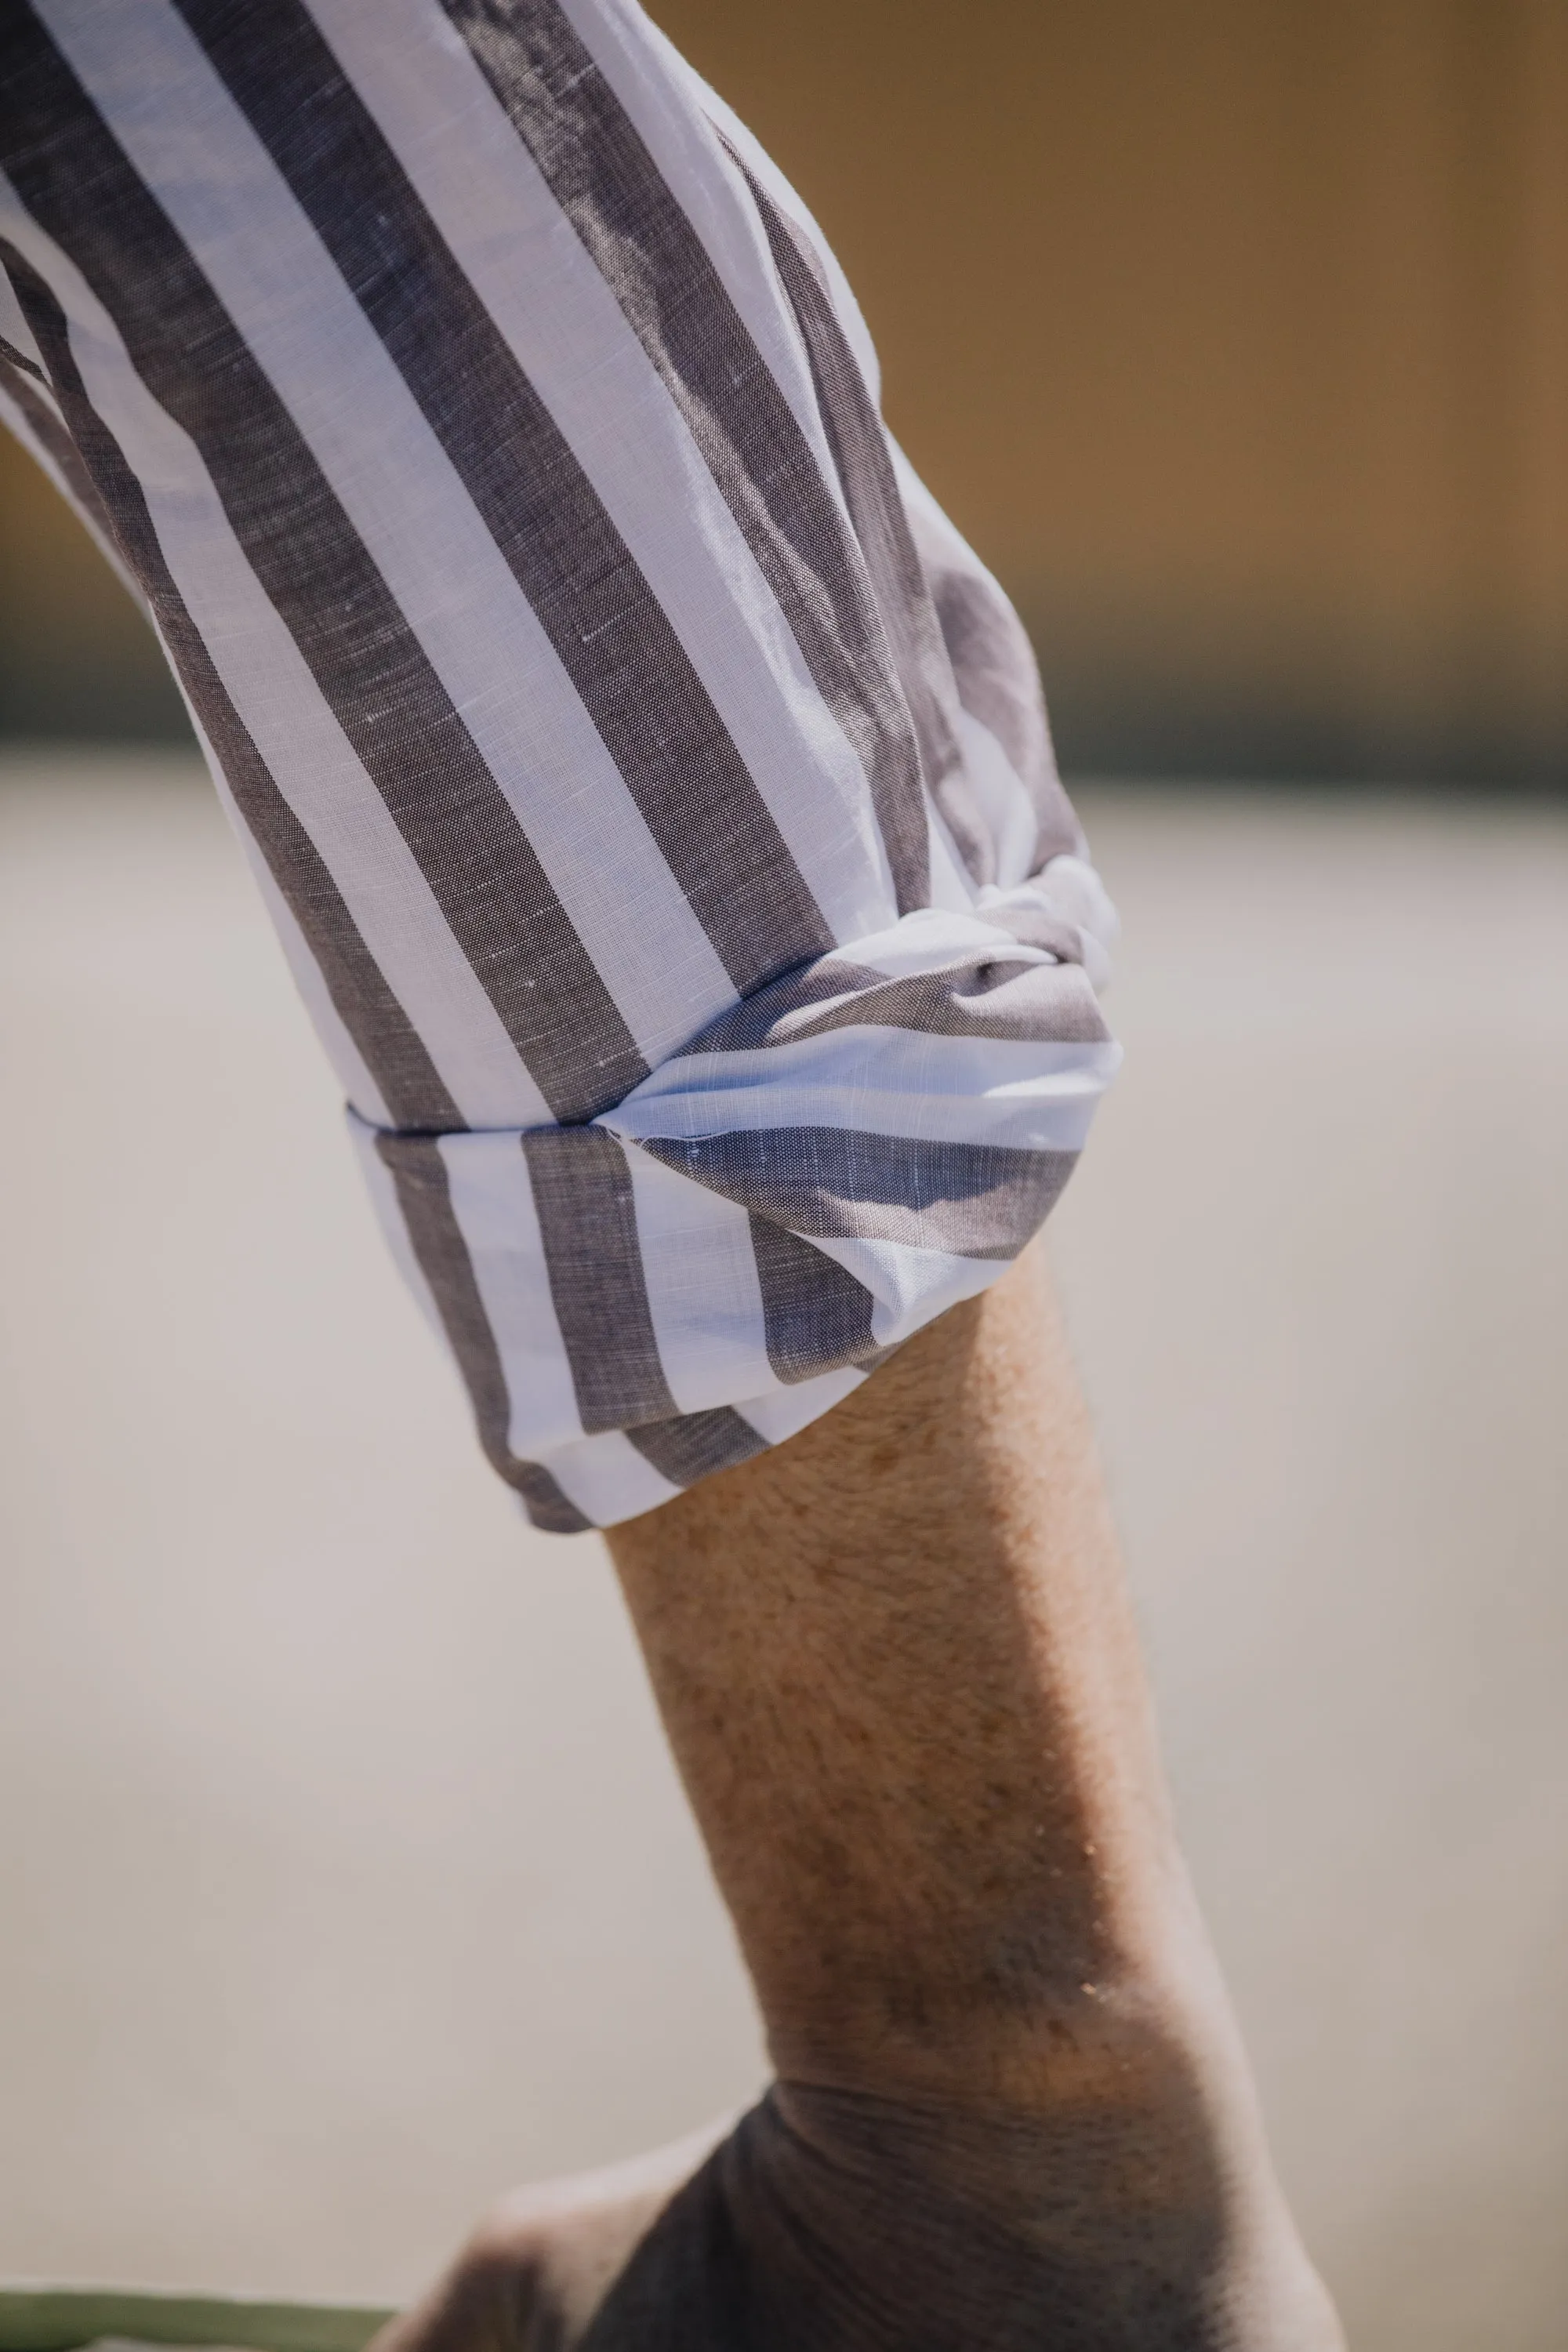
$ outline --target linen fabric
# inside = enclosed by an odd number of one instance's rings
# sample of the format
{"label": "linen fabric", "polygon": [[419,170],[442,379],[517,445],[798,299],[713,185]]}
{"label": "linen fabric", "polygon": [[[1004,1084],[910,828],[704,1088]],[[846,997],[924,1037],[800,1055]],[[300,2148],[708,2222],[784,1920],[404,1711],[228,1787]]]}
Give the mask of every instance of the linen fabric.
{"label": "linen fabric", "polygon": [[1117,1056],[1095,1000],[1112,920],[1055,769],[1034,659],[1013,609],[888,438],[865,325],[818,229],[769,159],[629,0],[4,0],[0,95],[0,406],[146,602],[348,1100],[352,1125],[390,1243],[466,1379],[487,1454],[542,1528],[612,1525],[793,1433],[847,1394],[891,1346],[995,1277],[1038,1226],[1072,1167]]}

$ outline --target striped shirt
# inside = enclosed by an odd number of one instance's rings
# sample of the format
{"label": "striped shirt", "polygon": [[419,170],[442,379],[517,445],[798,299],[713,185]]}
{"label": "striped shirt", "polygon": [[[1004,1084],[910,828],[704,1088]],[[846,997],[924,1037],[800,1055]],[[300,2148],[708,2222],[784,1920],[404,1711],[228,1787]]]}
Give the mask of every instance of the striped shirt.
{"label": "striped shirt", "polygon": [[628,0],[0,0],[0,409],[83,514],[148,608],[347,1098],[367,1178],[395,1255],[467,1381],[485,1452],[540,1527],[611,1526],[794,1433],[847,1393],[890,1347],[996,1276],[1037,1228],[1069,1172],[1116,1057],[1095,998],[1112,920],[1055,769],[1034,659],[1014,611],[887,436],[866,327],[818,228],[761,148]]}

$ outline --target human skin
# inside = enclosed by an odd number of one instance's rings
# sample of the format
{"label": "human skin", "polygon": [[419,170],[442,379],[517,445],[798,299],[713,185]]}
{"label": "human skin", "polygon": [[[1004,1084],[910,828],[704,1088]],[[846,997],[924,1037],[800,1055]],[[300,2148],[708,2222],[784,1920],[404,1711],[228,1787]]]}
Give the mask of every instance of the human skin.
{"label": "human skin", "polygon": [[521,2194],[490,2215],[423,2305],[387,2332],[384,2352],[1332,2352],[1343,2338],[1277,2189],[1233,2018],[1176,1843],[1136,1638],[1089,1423],[1037,1246],[984,1297],[948,1313],[797,1438],[611,1532],[608,1539],[669,1738],[756,1990],[778,2079],[747,2116],[635,2166]]}

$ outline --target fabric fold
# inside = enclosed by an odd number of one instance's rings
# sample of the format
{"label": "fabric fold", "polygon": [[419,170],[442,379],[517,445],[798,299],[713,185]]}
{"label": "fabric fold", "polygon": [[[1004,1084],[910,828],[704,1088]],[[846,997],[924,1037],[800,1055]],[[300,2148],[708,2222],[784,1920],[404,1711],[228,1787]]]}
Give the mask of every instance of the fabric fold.
{"label": "fabric fold", "polygon": [[[1048,874],[996,899],[1004,922],[924,908],[798,968],[718,1018],[595,1121],[567,1126],[410,1137],[356,1123],[363,1142],[394,1182],[376,1192],[400,1255],[416,1252],[434,1174],[464,1247],[483,1322],[443,1314],[447,1339],[481,1413],[500,1378],[506,1403],[489,1407],[490,1456],[538,1517],[542,1479],[597,1525],[653,1507],[662,1495],[750,1458],[770,1442],[769,1402],[795,1390],[793,1433],[937,1314],[987,1286],[1026,1245],[1061,1192],[1120,1058],[1083,967],[1084,940],[1053,898]],[[1065,953],[1021,939],[1031,914]]]}
{"label": "fabric fold", "polygon": [[1115,923],[1056,768],[1035,656],[1016,612],[887,436],[866,325],[813,218],[752,138],[628,0],[25,0],[0,62],[0,414],[78,505],[147,604],[344,1093],[373,1193],[402,1271],[459,1365],[485,1452],[535,1524],[560,1533],[617,1523],[797,1433],[936,1315],[997,1278],[1068,1180],[1118,1055],[1097,1003]]}

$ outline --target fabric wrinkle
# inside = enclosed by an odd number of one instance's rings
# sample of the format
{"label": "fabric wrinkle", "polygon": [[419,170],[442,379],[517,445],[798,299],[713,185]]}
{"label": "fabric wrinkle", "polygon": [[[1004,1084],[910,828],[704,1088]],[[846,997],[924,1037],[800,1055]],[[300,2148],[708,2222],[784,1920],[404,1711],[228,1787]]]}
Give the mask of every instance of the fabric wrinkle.
{"label": "fabric wrinkle", "polygon": [[807,214],[752,141],[626,0],[14,0],[0,79],[0,414],[66,491],[148,605],[343,1087],[378,1217],[466,1383],[484,1453],[537,1526],[563,1534],[618,1522],[796,1433],[935,1316],[994,1281],[1032,1237],[1069,1177],[1119,1056],[1098,1005],[1115,922],[1058,776],[1035,658],[1016,613],[886,433],[864,321]]}

